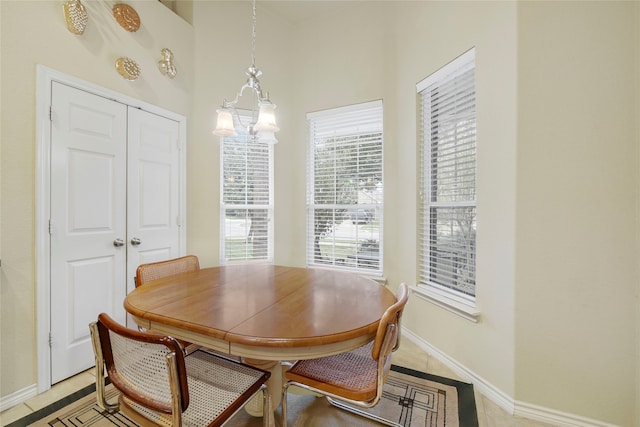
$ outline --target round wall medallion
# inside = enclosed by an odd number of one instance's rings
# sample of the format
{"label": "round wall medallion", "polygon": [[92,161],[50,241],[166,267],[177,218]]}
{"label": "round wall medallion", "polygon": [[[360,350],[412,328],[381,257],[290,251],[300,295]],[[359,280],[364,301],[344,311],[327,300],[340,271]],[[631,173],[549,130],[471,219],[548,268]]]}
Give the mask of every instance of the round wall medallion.
{"label": "round wall medallion", "polygon": [[120,75],[126,79],[131,81],[136,80],[139,76],[141,71],[140,67],[133,59],[125,57],[117,58],[116,64],[116,68]]}
{"label": "round wall medallion", "polygon": [[74,34],[78,35],[82,35],[87,25],[88,19],[88,14],[84,6],[80,0],[68,0],[63,7],[68,30]]}
{"label": "round wall medallion", "polygon": [[134,8],[126,4],[121,3],[113,6],[113,13],[116,20],[124,29],[130,32],[134,32],[138,30],[140,26],[140,19],[138,14]]}

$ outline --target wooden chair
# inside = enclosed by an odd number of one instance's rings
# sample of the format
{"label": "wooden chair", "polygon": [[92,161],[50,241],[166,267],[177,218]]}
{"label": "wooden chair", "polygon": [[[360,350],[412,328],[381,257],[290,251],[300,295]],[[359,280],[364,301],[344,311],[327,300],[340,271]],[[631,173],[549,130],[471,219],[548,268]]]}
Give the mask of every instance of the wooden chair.
{"label": "wooden chair", "polygon": [[[186,272],[195,271],[200,269],[198,256],[193,255],[189,255],[181,257],[157,262],[143,264],[139,265],[136,270],[135,283],[136,288],[150,281],[161,278]],[[199,346],[185,341],[179,340],[187,354],[198,349]],[[139,327],[139,330],[144,331],[144,329]]]}
{"label": "wooden chair", "polygon": [[[116,322],[103,312],[90,327],[96,363],[96,380],[97,402],[104,409],[110,412],[121,411],[140,425],[187,426],[221,426],[253,397],[261,391],[263,395],[263,422],[265,426],[269,425],[272,412],[270,400],[266,385],[270,373],[199,350],[185,356],[179,342],[171,337],[130,329]],[[111,382],[121,393],[116,403],[108,403],[105,398],[105,369]]]}
{"label": "wooden chair", "polygon": [[381,398],[384,382],[388,375],[391,364],[391,353],[399,347],[400,335],[400,320],[408,298],[408,288],[403,282],[399,288],[395,303],[386,310],[380,321],[374,341],[355,350],[322,358],[298,361],[285,373],[286,381],[283,387],[282,413],[283,427],[287,427],[287,388],[293,385],[324,395],[331,404],[338,407],[389,426],[401,426],[401,425],[366,412],[357,407],[370,408],[376,405]]}
{"label": "wooden chair", "polygon": [[135,282],[135,286],[138,287],[149,281],[189,271],[196,271],[200,269],[198,256],[193,255],[189,255],[181,257],[158,262],[143,264],[139,265],[136,271]]}

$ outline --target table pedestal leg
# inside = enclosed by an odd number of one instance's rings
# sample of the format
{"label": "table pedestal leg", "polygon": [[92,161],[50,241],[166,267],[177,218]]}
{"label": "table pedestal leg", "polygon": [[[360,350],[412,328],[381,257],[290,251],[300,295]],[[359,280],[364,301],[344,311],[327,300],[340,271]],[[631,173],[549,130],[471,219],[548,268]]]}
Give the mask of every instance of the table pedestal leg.
{"label": "table pedestal leg", "polygon": [[[243,359],[244,363],[269,372],[272,374],[267,382],[267,387],[269,391],[270,395],[272,410],[274,411],[281,404],[283,379],[281,362],[275,361],[268,361],[252,359]],[[263,403],[261,394],[257,394],[245,407],[245,411],[252,416],[263,416]]]}

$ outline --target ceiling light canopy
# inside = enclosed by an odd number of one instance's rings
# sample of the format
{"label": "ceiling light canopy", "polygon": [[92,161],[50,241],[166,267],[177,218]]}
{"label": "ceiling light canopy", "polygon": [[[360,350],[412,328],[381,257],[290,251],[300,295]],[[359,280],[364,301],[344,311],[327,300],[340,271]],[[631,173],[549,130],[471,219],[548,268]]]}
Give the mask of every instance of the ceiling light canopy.
{"label": "ceiling light canopy", "polygon": [[[259,78],[262,73],[255,65],[256,20],[256,0],[253,0],[253,14],[252,51],[252,65],[246,70],[247,80],[235,97],[231,102],[224,99],[222,106],[217,111],[217,118],[216,127],[213,133],[219,136],[237,136],[238,132],[236,128],[236,124],[245,127],[248,133],[253,140],[274,144],[278,142],[274,134],[279,131],[276,121],[275,113],[276,105],[271,102],[268,92],[264,93],[261,88]],[[257,99],[257,120],[251,120],[249,124],[244,125],[236,109],[236,105],[246,89],[251,89]],[[254,113],[251,117],[255,117]]]}

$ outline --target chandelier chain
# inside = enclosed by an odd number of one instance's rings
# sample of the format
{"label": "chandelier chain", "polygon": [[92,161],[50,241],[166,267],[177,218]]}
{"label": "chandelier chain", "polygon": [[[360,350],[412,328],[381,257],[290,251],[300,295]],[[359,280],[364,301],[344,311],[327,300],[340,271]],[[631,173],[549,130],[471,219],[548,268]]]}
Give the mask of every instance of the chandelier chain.
{"label": "chandelier chain", "polygon": [[252,19],[253,28],[252,29],[252,66],[256,67],[255,66],[255,60],[256,38],[256,0],[253,0]]}

